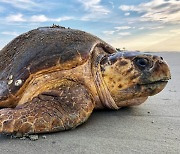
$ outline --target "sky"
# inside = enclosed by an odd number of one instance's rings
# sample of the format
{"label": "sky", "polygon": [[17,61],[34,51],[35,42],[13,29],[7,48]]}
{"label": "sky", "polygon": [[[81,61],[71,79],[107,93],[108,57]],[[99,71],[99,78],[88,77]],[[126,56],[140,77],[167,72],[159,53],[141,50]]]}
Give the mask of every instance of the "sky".
{"label": "sky", "polygon": [[91,33],[99,37],[116,48],[124,48],[132,51],[136,50],[145,51],[180,51],[180,0],[0,0],[0,49],[1,49],[14,38],[21,34],[37,27],[50,26],[54,24],[81,30]]}

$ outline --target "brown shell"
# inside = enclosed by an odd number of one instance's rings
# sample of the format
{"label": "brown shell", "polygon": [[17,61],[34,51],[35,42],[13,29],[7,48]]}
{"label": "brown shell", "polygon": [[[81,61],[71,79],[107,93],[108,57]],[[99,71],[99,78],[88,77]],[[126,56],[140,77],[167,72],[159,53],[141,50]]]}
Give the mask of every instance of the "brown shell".
{"label": "brown shell", "polygon": [[[116,51],[109,45],[97,37],[85,32],[62,27],[40,27],[42,28],[35,29],[28,32],[17,37],[1,50],[0,55],[0,100],[6,99],[10,94],[15,94],[25,82],[31,74],[40,73],[44,71],[49,70],[53,67],[57,67],[58,70],[66,69],[70,69],[82,64],[86,62],[89,58],[95,46],[100,46],[108,53],[112,53]],[[19,86],[14,86],[19,79],[23,83]]]}

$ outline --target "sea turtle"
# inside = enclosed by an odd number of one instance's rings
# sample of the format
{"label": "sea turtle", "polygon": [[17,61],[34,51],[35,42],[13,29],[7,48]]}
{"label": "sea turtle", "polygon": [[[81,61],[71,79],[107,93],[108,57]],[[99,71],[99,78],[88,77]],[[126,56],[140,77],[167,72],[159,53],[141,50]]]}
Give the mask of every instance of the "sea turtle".
{"label": "sea turtle", "polygon": [[2,49],[0,53],[0,133],[11,134],[20,134],[24,135],[60,131],[74,128],[86,121],[94,109],[102,109],[106,108],[113,109],[119,109],[120,107],[136,105],[143,103],[149,96],[159,93],[165,86],[170,78],[170,72],[168,66],[162,57],[155,56],[139,52],[119,52],[109,45],[97,37],[83,31],[66,28],[55,25],[51,27],[41,27],[30,31],[17,37]]}

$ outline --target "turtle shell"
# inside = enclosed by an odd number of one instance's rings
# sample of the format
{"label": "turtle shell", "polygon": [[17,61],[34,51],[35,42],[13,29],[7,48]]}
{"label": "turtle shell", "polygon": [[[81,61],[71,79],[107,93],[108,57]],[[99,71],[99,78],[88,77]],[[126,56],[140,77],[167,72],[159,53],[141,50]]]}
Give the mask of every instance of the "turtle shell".
{"label": "turtle shell", "polygon": [[70,69],[82,64],[86,62],[90,57],[93,50],[97,45],[103,48],[105,52],[110,53],[116,52],[113,48],[109,45],[97,37],[83,31],[75,30],[67,28],[61,27],[42,27],[30,31],[17,37],[2,49],[0,53],[0,101],[7,99],[10,95],[14,95],[23,85],[30,76],[31,75],[44,72],[53,70],[57,70]]}

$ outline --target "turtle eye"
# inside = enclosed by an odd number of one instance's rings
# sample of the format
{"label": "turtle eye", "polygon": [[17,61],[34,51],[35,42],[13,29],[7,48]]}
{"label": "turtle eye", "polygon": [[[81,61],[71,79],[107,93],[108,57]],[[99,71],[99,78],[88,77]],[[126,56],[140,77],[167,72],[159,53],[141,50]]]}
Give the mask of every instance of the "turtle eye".
{"label": "turtle eye", "polygon": [[149,60],[146,58],[136,58],[135,60],[135,64],[139,67],[144,69],[149,66]]}

